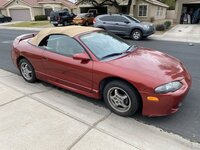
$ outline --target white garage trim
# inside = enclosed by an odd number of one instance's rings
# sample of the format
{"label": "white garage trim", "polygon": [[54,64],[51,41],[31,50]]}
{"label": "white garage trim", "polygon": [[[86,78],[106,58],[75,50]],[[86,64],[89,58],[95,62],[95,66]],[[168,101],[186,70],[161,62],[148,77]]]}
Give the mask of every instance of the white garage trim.
{"label": "white garage trim", "polygon": [[31,7],[25,6],[21,6],[23,5],[19,6],[15,6],[7,7],[7,12],[8,16],[12,16],[10,14],[10,9],[20,9],[18,10],[23,9],[29,9],[31,17],[31,20],[35,20],[34,19],[33,13]]}

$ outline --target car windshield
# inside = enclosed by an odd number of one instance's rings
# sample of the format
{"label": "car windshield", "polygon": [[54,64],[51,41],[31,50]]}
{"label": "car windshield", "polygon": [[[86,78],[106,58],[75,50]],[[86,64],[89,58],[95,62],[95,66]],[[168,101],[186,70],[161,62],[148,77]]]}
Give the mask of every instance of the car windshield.
{"label": "car windshield", "polygon": [[140,22],[139,20],[128,15],[126,15],[126,17],[133,21],[137,23],[141,23]]}
{"label": "car windshield", "polygon": [[131,47],[133,46],[131,45],[122,39],[117,36],[113,34],[102,31],[98,32],[94,32],[81,36],[80,38],[84,43],[92,52],[97,58],[101,60],[108,57],[112,57],[117,55],[121,55],[129,50],[130,46]]}

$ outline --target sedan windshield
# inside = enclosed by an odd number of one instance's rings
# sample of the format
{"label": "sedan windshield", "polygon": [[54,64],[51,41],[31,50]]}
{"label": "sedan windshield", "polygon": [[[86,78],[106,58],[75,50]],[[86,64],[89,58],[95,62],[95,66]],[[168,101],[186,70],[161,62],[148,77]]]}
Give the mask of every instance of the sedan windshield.
{"label": "sedan windshield", "polygon": [[103,59],[109,57],[117,56],[121,55],[127,51],[133,45],[131,45],[122,39],[117,36],[114,35],[110,33],[104,32],[95,32],[91,33],[81,36],[81,38],[80,38],[84,43],[92,52],[98,59]]}

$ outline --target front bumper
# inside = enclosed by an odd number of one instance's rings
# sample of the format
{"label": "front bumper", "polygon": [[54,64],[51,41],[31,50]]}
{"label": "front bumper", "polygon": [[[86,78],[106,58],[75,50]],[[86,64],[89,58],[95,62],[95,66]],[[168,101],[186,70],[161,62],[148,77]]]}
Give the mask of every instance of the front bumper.
{"label": "front bumper", "polygon": [[[154,93],[154,94],[147,93],[143,93],[141,94],[143,101],[143,109],[142,114],[146,116],[164,116],[172,114],[178,111],[180,106],[181,106],[183,100],[187,94],[191,86],[191,77],[188,73],[187,76],[187,77],[181,80],[181,81],[183,85],[180,89],[175,92],[173,92],[166,94],[158,94]],[[154,96],[159,98],[159,102],[155,102],[147,100],[148,95],[149,96]]]}
{"label": "front bumper", "polygon": [[155,33],[156,29],[155,31],[155,27],[152,26],[152,28],[151,26],[149,30],[145,30],[143,33],[143,36],[146,37],[151,35]]}

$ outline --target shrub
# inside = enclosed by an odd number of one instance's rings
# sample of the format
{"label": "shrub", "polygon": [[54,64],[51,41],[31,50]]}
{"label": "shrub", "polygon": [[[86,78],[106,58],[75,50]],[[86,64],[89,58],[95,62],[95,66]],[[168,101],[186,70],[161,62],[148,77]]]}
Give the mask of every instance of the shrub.
{"label": "shrub", "polygon": [[159,31],[165,31],[166,28],[164,24],[159,24],[157,25],[156,26],[156,30]]}
{"label": "shrub", "polygon": [[165,21],[164,24],[167,30],[168,29],[169,29],[171,25],[171,21]]}
{"label": "shrub", "polygon": [[42,21],[47,20],[47,16],[43,15],[38,15],[36,16],[35,17],[35,21]]}

